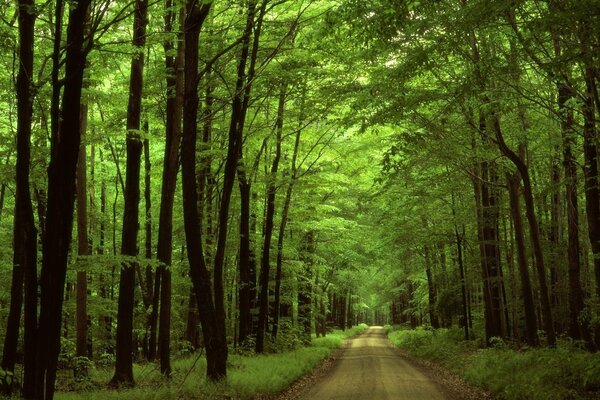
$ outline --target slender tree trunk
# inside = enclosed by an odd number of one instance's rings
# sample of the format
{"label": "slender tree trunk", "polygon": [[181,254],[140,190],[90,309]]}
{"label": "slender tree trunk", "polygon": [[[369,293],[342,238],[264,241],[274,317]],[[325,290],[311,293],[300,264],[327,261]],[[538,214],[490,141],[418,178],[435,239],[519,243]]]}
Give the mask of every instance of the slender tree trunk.
{"label": "slender tree trunk", "polygon": [[520,178],[518,174],[507,175],[507,180],[509,192],[511,212],[514,224],[518,263],[521,283],[521,290],[525,315],[525,322],[527,342],[530,346],[537,346],[539,342],[534,304],[528,267],[524,236],[524,232],[519,201],[519,184]]}
{"label": "slender tree trunk", "polygon": [[281,310],[281,286],[283,262],[283,254],[285,235],[285,231],[288,219],[289,209],[291,202],[293,189],[297,176],[297,161],[300,141],[304,120],[304,106],[306,94],[306,87],[304,86],[302,90],[302,94],[300,102],[300,115],[298,121],[298,128],[296,132],[295,142],[292,156],[291,167],[291,173],[290,180],[287,187],[281,217],[277,246],[277,250],[275,286],[275,302],[273,313],[273,323],[272,338],[276,339],[278,331],[279,321]]}
{"label": "slender tree trunk", "polygon": [[188,301],[188,307],[186,327],[185,336],[186,340],[190,343],[191,349],[194,351],[199,348],[200,344],[199,338],[198,323],[198,313],[197,302],[195,294],[193,287],[190,290]]}
{"label": "slender tree trunk", "polygon": [[[273,159],[270,175],[267,180],[267,210],[265,220],[264,238],[261,262],[260,282],[261,286],[257,337],[256,348],[257,353],[263,352],[264,348],[264,339],[266,326],[269,313],[269,283],[270,261],[270,255],[272,236],[274,225],[275,205],[277,185],[276,182],[279,163],[281,156],[281,146],[286,95],[286,87],[284,83],[281,89],[279,99],[276,126],[276,146],[275,155]],[[275,299],[278,308],[279,299]],[[278,295],[276,290],[276,297]]]}
{"label": "slender tree trunk", "polygon": [[[598,153],[597,142],[598,138],[595,121],[595,108],[594,93],[597,92],[595,81],[595,71],[591,66],[587,66],[585,79],[586,81],[586,91],[583,106],[584,125],[583,134],[584,166],[585,190],[586,211],[588,226],[588,233],[592,250],[596,284],[596,295],[600,300],[600,183],[598,175]],[[596,332],[596,346],[600,346],[600,326]]]}
{"label": "slender tree trunk", "polygon": [[314,231],[309,231],[304,234],[302,250],[300,258],[304,265],[303,267],[304,271],[297,276],[298,284],[298,321],[303,334],[302,339],[305,343],[310,343],[311,339],[312,305],[312,270],[313,258],[315,247]]}
{"label": "slender tree trunk", "polygon": [[250,183],[243,173],[238,172],[240,195],[240,241],[238,266],[240,283],[239,284],[239,327],[238,342],[243,346],[246,342],[248,337],[252,332],[253,323],[251,310],[255,303],[252,293],[255,292],[256,282],[255,277],[256,273],[252,270],[253,264],[251,260],[250,219],[250,206],[251,188]]}
{"label": "slender tree trunk", "polygon": [[[225,332],[224,310],[218,311],[218,307],[222,306],[222,291],[216,290],[213,297],[210,275],[204,257],[198,205],[198,195],[196,185],[196,151],[198,100],[197,82],[198,76],[198,49],[200,29],[209,11],[211,3],[188,3],[186,7],[187,13],[184,32],[185,50],[184,106],[182,144],[182,178],[184,222],[190,273],[196,296],[207,358],[207,377],[212,380],[220,380],[226,376],[227,348]],[[226,173],[229,178],[229,189],[227,194],[225,183],[222,195],[227,206],[220,209],[225,215],[220,217],[226,221],[220,228],[225,230],[220,238],[219,245],[224,247],[226,236],[226,226],[229,198],[235,174],[235,159],[237,158],[236,137],[230,133]],[[222,288],[222,276],[218,270],[222,267],[222,263],[219,268],[215,265],[214,279],[221,281],[216,288]],[[221,258],[224,252],[222,248]]]}
{"label": "slender tree trunk", "polygon": [[[560,222],[562,218],[561,207],[561,198],[560,165],[558,160],[558,156],[553,154],[552,159],[551,173],[552,185],[553,190],[551,194],[551,218],[549,239],[552,246],[551,256],[550,277],[550,302],[555,315],[560,305],[559,285],[561,280],[559,270],[564,253],[560,249],[562,244],[560,238]],[[561,333],[561,318],[555,318],[555,330]]]}
{"label": "slender tree trunk", "polygon": [[[78,245],[78,255],[84,257],[90,255],[90,249],[88,240],[87,199],[87,159],[85,137],[85,133],[87,125],[87,105],[85,102],[80,105],[80,131],[81,141],[78,158],[76,182],[77,188],[76,200],[77,202],[77,223]],[[77,270],[76,307],[76,355],[79,357],[87,356],[88,325],[87,304],[87,274],[85,270]]]}
{"label": "slender tree trunk", "polygon": [[[153,311],[150,317],[150,358],[155,358],[157,316],[160,298],[160,330],[159,334],[161,369],[162,374],[170,374],[170,326],[171,304],[171,277],[170,266],[172,262],[173,232],[173,208],[179,162],[179,154],[183,99],[183,89],[184,47],[181,39],[177,48],[177,56],[173,57],[170,53],[176,48],[171,40],[164,42],[166,68],[168,72],[167,77],[167,119],[165,129],[165,153],[163,161],[163,168],[157,251],[157,258],[160,264],[157,270],[153,303]],[[178,13],[173,10],[173,2],[168,0],[165,6],[168,11],[165,15],[165,32],[172,32],[178,15],[183,19],[183,9]]]}
{"label": "slender tree trunk", "polygon": [[529,169],[523,160],[506,145],[501,129],[498,115],[492,114],[493,123],[497,141],[503,154],[512,161],[517,168],[523,182],[523,192],[525,203],[526,214],[528,219],[532,246],[535,257],[535,264],[539,282],[540,296],[542,307],[543,321],[549,346],[553,347],[556,343],[552,313],[547,286],[546,271],[541,243],[539,227],[535,211]]}
{"label": "slender tree trunk", "polygon": [[432,272],[431,267],[431,259],[429,247],[426,245],[424,248],[424,259],[428,288],[428,309],[430,320],[431,326],[435,329],[439,329],[439,321],[437,317],[435,312],[436,296],[436,290],[434,284]]}
{"label": "slender tree trunk", "polygon": [[568,270],[569,292],[569,336],[576,340],[585,340],[587,344],[591,343],[590,333],[586,322],[580,319],[584,306],[584,296],[580,278],[580,258],[579,225],[578,191],[577,186],[577,162],[572,152],[572,147],[575,141],[572,130],[574,122],[573,111],[567,108],[567,101],[573,97],[572,89],[566,85],[561,85],[559,89],[559,108],[563,114],[562,126],[563,144],[563,163],[565,172],[568,236]]}
{"label": "slender tree trunk", "polygon": [[16,84],[17,96],[17,143],[16,188],[13,251],[13,265],[10,308],[6,329],[2,360],[0,366],[3,370],[14,372],[24,290],[25,299],[24,314],[24,382],[23,395],[27,398],[32,397],[33,380],[36,366],[35,352],[37,324],[37,231],[35,226],[29,181],[31,153],[31,131],[33,96],[32,91],[32,78],[33,74],[35,13],[33,0],[18,0],[19,42],[19,67]]}
{"label": "slender tree trunk", "polygon": [[78,113],[72,113],[80,107],[84,66],[88,49],[84,47],[84,26],[90,0],[80,0],[70,9],[67,31],[67,44],[65,63],[65,74],[62,106],[60,114],[60,131],[53,137],[50,164],[48,170],[48,195],[46,225],[53,227],[53,234],[45,236],[43,244],[43,258],[41,274],[40,311],[38,330],[45,333],[38,336],[36,352],[36,371],[33,389],[35,398],[44,400],[53,399],[58,357],[60,350],[60,342],[61,316],[69,246],[71,242],[73,219],[76,169],[80,142],[80,122]]}
{"label": "slender tree trunk", "polygon": [[134,19],[134,30],[133,45],[138,53],[133,55],[131,63],[130,88],[127,115],[127,155],[124,210],[121,249],[121,255],[131,257],[122,264],[120,278],[117,329],[115,373],[111,381],[111,385],[118,386],[130,386],[134,385],[132,353],[134,349],[132,340],[136,261],[134,259],[138,254],[137,244],[139,225],[140,180],[141,159],[143,144],[139,133],[140,127],[144,61],[143,50],[146,38],[147,13],[148,5],[147,0],[136,0]]}
{"label": "slender tree trunk", "polygon": [[469,334],[468,311],[467,293],[465,275],[462,244],[463,238],[459,232],[457,221],[455,201],[455,194],[452,192],[452,213],[454,221],[454,231],[457,250],[457,258],[461,288],[462,312],[462,322],[464,326],[465,340],[469,340],[470,336]]}

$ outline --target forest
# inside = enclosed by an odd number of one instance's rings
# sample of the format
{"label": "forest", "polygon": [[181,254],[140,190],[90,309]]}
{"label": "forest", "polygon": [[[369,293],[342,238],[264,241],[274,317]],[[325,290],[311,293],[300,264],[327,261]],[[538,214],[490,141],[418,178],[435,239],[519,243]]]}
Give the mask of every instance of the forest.
{"label": "forest", "polygon": [[500,399],[582,399],[600,395],[600,95],[600,0],[0,0],[0,237],[0,396],[30,399],[260,398],[277,394],[318,365],[351,337],[374,325],[384,326],[391,342],[419,359],[429,359]]}

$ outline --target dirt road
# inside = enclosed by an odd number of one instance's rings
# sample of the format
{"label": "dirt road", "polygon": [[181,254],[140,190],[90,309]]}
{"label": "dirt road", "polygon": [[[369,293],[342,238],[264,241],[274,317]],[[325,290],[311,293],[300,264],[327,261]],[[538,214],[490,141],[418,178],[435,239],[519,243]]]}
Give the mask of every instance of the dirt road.
{"label": "dirt road", "polygon": [[349,346],[345,349],[331,372],[326,376],[316,382],[314,386],[305,393],[302,399],[309,400],[348,400],[352,399],[361,400],[442,400],[446,399],[435,383],[431,382],[428,378],[407,362],[394,348],[388,340],[382,327],[371,327],[362,334],[351,340]]}

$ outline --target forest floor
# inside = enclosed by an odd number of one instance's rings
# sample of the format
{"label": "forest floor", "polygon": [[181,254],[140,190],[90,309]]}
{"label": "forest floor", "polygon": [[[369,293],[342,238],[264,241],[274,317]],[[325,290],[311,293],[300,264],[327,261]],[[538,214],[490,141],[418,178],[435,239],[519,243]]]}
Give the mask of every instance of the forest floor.
{"label": "forest floor", "polygon": [[381,327],[371,327],[362,334],[346,341],[345,345],[314,372],[298,382],[279,396],[276,400],[285,400],[298,399],[303,400],[316,399],[323,400],[334,399],[341,400],[359,398],[377,400],[390,399],[433,400],[492,399],[491,395],[468,385],[454,374],[435,364],[420,361],[408,353],[393,346],[387,338],[385,330]]}
{"label": "forest floor", "polygon": [[[452,388],[452,381],[464,382],[478,388],[464,394],[461,398],[469,399],[532,400],[600,400],[600,353],[591,353],[584,350],[581,344],[561,338],[555,348],[540,347],[531,348],[497,338],[492,346],[486,347],[478,334],[474,340],[464,340],[463,332],[460,328],[440,329],[433,330],[429,328],[408,329],[401,327],[395,330],[388,325],[386,329],[390,342],[399,347],[399,351],[426,371],[431,371],[443,381],[442,386],[446,388]],[[486,395],[482,390],[492,393]]]}
{"label": "forest floor", "polygon": [[75,383],[72,376],[65,375],[64,379],[59,379],[57,383],[59,391],[56,395],[56,400],[136,400],[201,399],[205,400],[214,399],[274,399],[292,384],[313,371],[321,369],[331,361],[330,355],[342,346],[344,339],[351,337],[365,330],[367,325],[360,325],[344,331],[333,331],[325,337],[314,338],[310,344],[275,353],[261,355],[232,353],[228,360],[228,375],[226,380],[217,384],[210,384],[205,378],[206,359],[200,355],[193,355],[187,358],[173,359],[172,364],[172,375],[170,380],[164,380],[155,363],[134,364],[134,375],[136,379],[136,385],[133,389],[114,390],[107,388],[107,382],[111,379],[113,368],[90,367],[88,378],[83,382]]}

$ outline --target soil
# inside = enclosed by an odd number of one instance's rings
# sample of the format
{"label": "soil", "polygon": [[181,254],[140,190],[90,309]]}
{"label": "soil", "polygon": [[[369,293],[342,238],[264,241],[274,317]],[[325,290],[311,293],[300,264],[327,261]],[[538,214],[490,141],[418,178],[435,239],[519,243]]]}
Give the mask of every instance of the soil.
{"label": "soil", "polygon": [[382,327],[370,327],[364,333],[346,341],[343,346],[312,372],[294,383],[289,389],[270,399],[277,400],[348,400],[352,399],[393,400],[493,400],[490,394],[467,384],[459,377],[447,370],[435,364],[417,359],[408,353],[397,348],[390,343]]}

